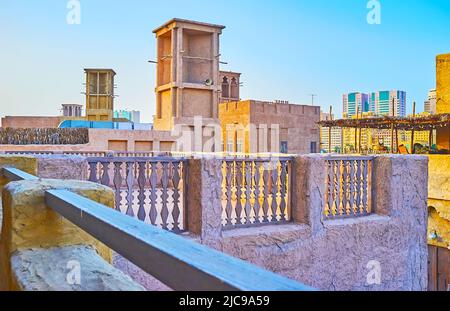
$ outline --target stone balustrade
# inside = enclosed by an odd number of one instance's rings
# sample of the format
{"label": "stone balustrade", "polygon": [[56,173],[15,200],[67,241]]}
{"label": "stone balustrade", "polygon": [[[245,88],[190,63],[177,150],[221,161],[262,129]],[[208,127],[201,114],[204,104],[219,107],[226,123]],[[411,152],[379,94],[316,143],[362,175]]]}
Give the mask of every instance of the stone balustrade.
{"label": "stone balustrade", "polygon": [[[371,198],[371,213],[357,217],[343,218],[327,217],[327,181],[329,175],[327,157],[319,155],[306,155],[293,158],[289,170],[292,175],[289,188],[290,222],[271,225],[242,227],[226,230],[223,224],[224,207],[223,200],[223,182],[224,178],[223,159],[208,157],[188,160],[186,182],[186,220],[187,232],[182,235],[185,239],[195,241],[303,283],[323,290],[427,290],[427,231],[428,161],[426,157],[388,155],[374,157],[371,164],[372,183],[370,192]],[[63,167],[60,174],[72,179],[87,179],[86,174],[81,173],[87,164],[86,159],[61,156],[59,165],[51,166],[51,156],[42,158],[0,156],[0,165],[16,165],[34,174],[54,172],[52,177],[59,176],[58,167]],[[147,289],[155,289],[155,280],[138,268],[129,268],[132,264],[120,259],[120,270],[132,271],[131,276]],[[19,183],[10,183],[4,191],[7,203],[12,201],[12,194],[23,185]],[[83,244],[81,249],[73,249],[75,243],[68,243],[72,249],[68,248],[68,255],[72,252],[83,253],[86,248],[90,249],[99,247],[93,243]],[[68,182],[67,188],[79,193],[87,184]],[[96,189],[102,189],[113,200],[107,205],[113,207],[114,195],[111,190],[99,185],[88,184]],[[32,199],[40,202],[38,207],[42,209],[42,196],[36,195]],[[52,187],[52,181],[47,181],[47,186],[25,183],[37,187]],[[20,260],[29,257],[29,253],[20,253]],[[36,258],[47,255],[39,253]],[[133,288],[136,284],[126,283]],[[18,267],[14,262],[13,267]]]}
{"label": "stone balustrade", "polygon": [[[222,172],[220,159],[199,159],[189,161],[189,185],[195,181],[194,195],[189,187],[188,204],[188,227],[193,239],[236,257],[244,259],[267,269],[320,289],[329,290],[427,290],[427,238],[428,159],[422,156],[399,156],[395,155],[375,156],[372,161],[373,184],[371,189],[373,213],[352,218],[327,218],[325,211],[327,204],[327,157],[319,155],[296,156],[292,166],[292,222],[287,224],[241,228],[225,231],[220,221],[223,210],[221,202]],[[379,279],[370,280],[371,272],[380,268]]]}

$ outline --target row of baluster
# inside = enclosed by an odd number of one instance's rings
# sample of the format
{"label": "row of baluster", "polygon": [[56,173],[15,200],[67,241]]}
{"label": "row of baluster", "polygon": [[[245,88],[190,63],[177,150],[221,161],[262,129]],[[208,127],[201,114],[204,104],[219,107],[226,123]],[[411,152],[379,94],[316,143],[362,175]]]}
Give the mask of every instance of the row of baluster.
{"label": "row of baluster", "polygon": [[289,182],[290,178],[290,161],[284,161],[263,162],[245,161],[223,161],[223,215],[222,224],[226,227],[233,227],[241,225],[253,225],[289,221],[290,217],[289,191],[290,187]]}
{"label": "row of baluster", "polygon": [[346,217],[357,216],[363,216],[371,213],[371,170],[372,160],[327,160],[327,177],[326,204],[324,213],[326,218]]}

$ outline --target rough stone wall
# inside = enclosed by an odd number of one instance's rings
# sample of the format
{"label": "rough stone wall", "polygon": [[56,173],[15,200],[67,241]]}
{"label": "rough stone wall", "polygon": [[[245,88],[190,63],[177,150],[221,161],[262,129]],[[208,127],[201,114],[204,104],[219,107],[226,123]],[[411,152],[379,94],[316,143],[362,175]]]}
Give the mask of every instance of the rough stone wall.
{"label": "rough stone wall", "polygon": [[[294,183],[296,198],[293,214],[297,223],[285,225],[231,230],[222,232],[222,238],[216,235],[217,243],[212,243],[209,239],[209,245],[229,254],[249,261],[262,267],[317,288],[324,290],[355,290],[360,291],[383,290],[427,290],[427,189],[428,181],[427,158],[419,156],[383,156],[375,158],[373,190],[378,193],[374,198],[375,214],[365,217],[323,221],[324,180],[325,172],[324,157],[311,155],[297,159],[295,169],[297,176]],[[369,284],[370,273],[379,265],[381,279],[379,284]],[[215,223],[205,223],[204,226],[215,227]]]}
{"label": "rough stone wall", "polygon": [[87,144],[89,141],[88,129],[70,129],[48,128],[0,128],[0,145],[70,145]]}
{"label": "rough stone wall", "polygon": [[[29,249],[16,252],[11,259],[12,268],[15,273],[16,282],[17,289],[24,291],[143,291],[146,289],[134,281],[127,275],[106,262],[92,247],[79,245],[81,246],[74,246],[46,249]],[[73,282],[73,284],[67,282],[68,272],[68,263],[78,264],[80,268],[80,283]]]}
{"label": "rough stone wall", "polygon": [[55,179],[68,180],[87,180],[88,164],[86,158],[81,156],[67,155],[36,155],[37,163],[38,165],[37,176],[41,178]]}

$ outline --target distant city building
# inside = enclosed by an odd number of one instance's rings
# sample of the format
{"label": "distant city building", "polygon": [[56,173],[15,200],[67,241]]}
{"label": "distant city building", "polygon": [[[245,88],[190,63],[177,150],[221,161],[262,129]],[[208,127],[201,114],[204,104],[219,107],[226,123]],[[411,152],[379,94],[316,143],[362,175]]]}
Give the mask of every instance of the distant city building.
{"label": "distant city building", "polygon": [[[320,130],[320,137],[321,151],[323,151],[327,153],[340,152],[341,152],[342,138],[342,130],[339,128],[332,128],[331,131],[331,152],[329,149],[329,140],[330,132],[328,128],[321,127]],[[321,119],[322,121],[326,120],[330,120],[334,119],[334,115],[331,115],[328,113],[321,112]]]}
{"label": "distant city building", "polygon": [[430,90],[428,94],[428,97],[424,104],[424,111],[431,114],[435,114],[437,113],[436,106],[437,99],[436,94],[436,89],[432,90]]}
{"label": "distant city building", "polygon": [[391,115],[402,117],[406,116],[406,92],[395,90],[390,91],[379,91],[370,93],[370,111],[374,112],[375,115],[382,116],[393,116]]}
{"label": "distant city building", "polygon": [[343,112],[344,118],[350,118],[356,115],[357,111],[360,113],[363,112],[368,112],[370,107],[369,106],[369,95],[364,93],[356,92],[352,93],[351,93],[343,95]]}
{"label": "distant city building", "polygon": [[62,115],[63,117],[78,118],[82,117],[82,113],[83,105],[79,104],[62,104]]}
{"label": "distant city building", "polygon": [[140,123],[140,113],[139,111],[131,110],[118,110],[114,111],[114,118],[117,119],[125,119],[130,121],[131,122],[136,123]]}

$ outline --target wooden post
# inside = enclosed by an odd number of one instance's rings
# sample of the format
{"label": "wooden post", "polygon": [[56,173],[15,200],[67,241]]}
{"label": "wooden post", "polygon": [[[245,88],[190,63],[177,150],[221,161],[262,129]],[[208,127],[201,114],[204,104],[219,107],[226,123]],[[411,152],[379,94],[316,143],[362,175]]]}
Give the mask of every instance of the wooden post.
{"label": "wooden post", "polygon": [[[359,154],[361,154],[362,148],[362,143],[361,145],[362,139],[362,128],[360,128],[359,131]],[[361,109],[361,112],[360,119],[363,119],[363,109]]]}
{"label": "wooden post", "polygon": [[413,102],[413,128],[411,132],[411,154],[413,154],[415,153],[414,146],[414,140],[415,132],[414,128],[416,113],[416,102]]}
{"label": "wooden post", "polygon": [[[395,153],[393,152],[394,148],[394,121],[392,121],[391,124],[391,153]],[[396,100],[392,99],[392,117],[395,117],[395,101]]]}
{"label": "wooden post", "polygon": [[358,140],[357,142],[358,134],[358,129],[359,125],[358,127],[359,111],[359,107],[357,103],[356,104],[356,117],[357,123],[356,121],[355,136],[355,140],[354,138],[355,144],[355,152],[359,151],[358,150]]}
{"label": "wooden post", "polygon": [[[332,153],[331,149],[332,147],[332,143],[331,139],[332,133],[332,128],[330,125],[329,130],[329,138],[328,136],[329,143],[328,141],[329,145],[329,153]],[[332,117],[333,108],[334,107],[330,106],[330,112],[329,117],[330,115],[330,120],[333,121],[333,115]]]}
{"label": "wooden post", "polygon": [[399,149],[398,136],[398,128],[395,129],[395,133],[396,145],[395,143],[396,147],[396,153],[399,153]]}
{"label": "wooden post", "polygon": [[433,130],[432,128],[429,132],[429,144],[430,152],[433,144]]}

